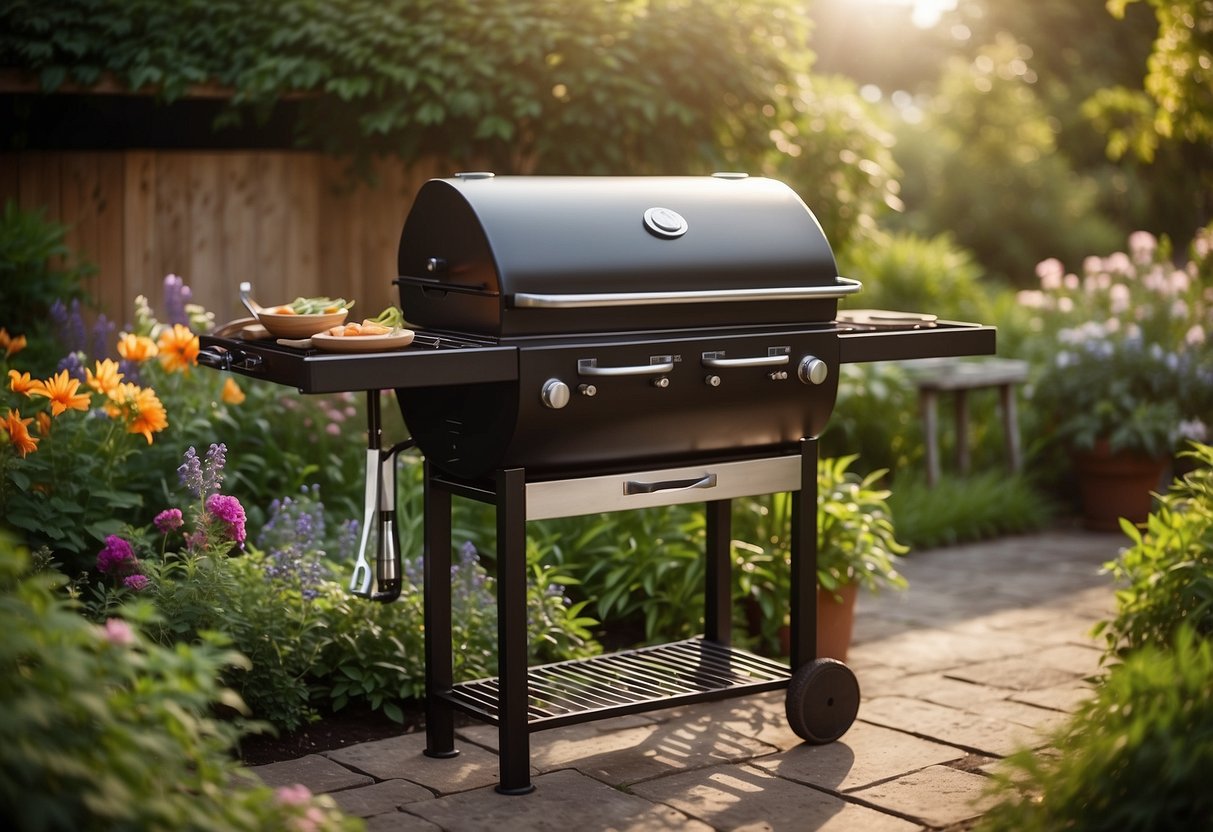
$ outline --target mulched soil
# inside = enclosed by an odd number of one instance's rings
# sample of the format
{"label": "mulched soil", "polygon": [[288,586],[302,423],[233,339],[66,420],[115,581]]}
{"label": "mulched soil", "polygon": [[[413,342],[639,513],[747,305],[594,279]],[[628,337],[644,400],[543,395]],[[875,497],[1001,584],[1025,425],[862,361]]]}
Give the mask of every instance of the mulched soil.
{"label": "mulched soil", "polygon": [[253,766],[297,758],[319,752],[423,730],[424,726],[423,702],[410,700],[400,703],[404,712],[404,724],[394,722],[381,713],[351,706],[337,713],[325,714],[315,722],[297,731],[278,735],[264,734],[245,737],[240,743],[239,755],[244,765]]}

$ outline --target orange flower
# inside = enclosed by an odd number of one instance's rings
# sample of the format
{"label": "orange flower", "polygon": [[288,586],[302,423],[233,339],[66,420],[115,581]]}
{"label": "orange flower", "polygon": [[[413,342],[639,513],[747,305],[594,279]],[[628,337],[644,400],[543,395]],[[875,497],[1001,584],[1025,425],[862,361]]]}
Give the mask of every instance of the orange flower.
{"label": "orange flower", "polygon": [[4,349],[7,350],[11,342],[11,338],[6,328],[0,326],[0,349]]}
{"label": "orange flower", "polygon": [[124,375],[119,371],[119,364],[111,359],[106,359],[102,361],[95,361],[96,372],[86,369],[86,379],[89,386],[99,393],[107,395],[119,385]]}
{"label": "orange flower", "polygon": [[10,379],[10,389],[14,392],[29,396],[45,386],[40,380],[31,379],[30,373],[21,373],[16,370],[9,370],[8,374]]}
{"label": "orange flower", "polygon": [[130,383],[120,383],[111,394],[105,408],[108,414],[115,419],[122,418],[127,424],[127,433],[142,434],[150,445],[153,441],[152,433],[161,431],[169,425],[165,409],[153,390],[149,388],[140,388]]}
{"label": "orange flower", "polygon": [[165,328],[160,334],[158,344],[160,361],[165,370],[169,372],[183,371],[188,372],[190,367],[197,364],[197,357],[199,350],[199,339],[188,328],[180,324],[174,324],[172,329]]}
{"label": "orange flower", "polygon": [[26,347],[27,340],[25,335],[20,335],[9,339],[9,343],[5,346],[6,357],[12,356]]}
{"label": "orange flower", "polygon": [[136,418],[127,428],[128,433],[136,433],[144,435],[148,444],[152,444],[152,433],[164,430],[168,425],[166,410],[152,389],[144,387],[137,395],[135,404]]}
{"label": "orange flower", "polygon": [[31,437],[26,426],[33,421],[32,417],[22,419],[18,410],[9,409],[4,422],[4,428],[7,432],[11,443],[16,447],[22,458],[26,457],[28,453],[35,451],[39,440]]}
{"label": "orange flower", "polygon": [[87,412],[90,401],[90,393],[78,394],[79,380],[70,377],[66,369],[55,376],[42,383],[41,388],[29,391],[30,396],[44,396],[50,399],[52,415],[57,416],[69,408]]}
{"label": "orange flower", "polygon": [[245,399],[245,395],[239,385],[229,376],[225,381],[221,394],[222,401],[228,404],[237,405],[242,403]]}
{"label": "orange flower", "polygon": [[156,356],[158,351],[156,345],[150,338],[129,333],[121,333],[117,347],[119,355],[124,359],[140,363],[144,362]]}
{"label": "orange flower", "polygon": [[50,434],[52,424],[50,415],[44,411],[39,411],[36,415],[36,424],[38,425],[39,433],[44,437]]}

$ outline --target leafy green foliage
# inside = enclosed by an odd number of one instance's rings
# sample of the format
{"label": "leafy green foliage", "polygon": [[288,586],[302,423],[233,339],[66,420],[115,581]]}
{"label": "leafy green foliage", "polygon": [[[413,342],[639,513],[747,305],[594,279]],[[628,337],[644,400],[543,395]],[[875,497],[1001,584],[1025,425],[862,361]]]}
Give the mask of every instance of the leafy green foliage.
{"label": "leafy green foliage", "polygon": [[233,0],[74,0],[50,5],[24,1],[6,4],[0,23],[0,61],[39,72],[43,88],[52,91],[68,80],[88,85],[110,72],[132,89],[155,88],[167,101],[181,97],[192,84],[215,83],[234,90],[232,114],[268,111],[284,94],[294,95],[301,114],[301,141],[338,155],[442,153],[453,159],[486,160],[499,171],[630,173],[744,166],[765,150],[776,85],[792,86],[807,60],[803,10],[790,0],[746,0],[737,3],[568,0],[274,0],[251,5]]}
{"label": "leafy green foliage", "polygon": [[1095,210],[1097,191],[1093,182],[1078,175],[1067,158],[1057,152],[1053,125],[1032,83],[1031,52],[1006,36],[981,50],[972,60],[951,60],[922,122],[899,128],[895,157],[904,171],[902,194],[907,210],[888,224],[929,235],[947,229],[959,244],[972,251],[990,273],[1018,285],[1027,285],[1042,249],[1075,259],[1090,251],[1106,251],[1115,245],[1117,235],[1111,224]]}
{"label": "leafy green foliage", "polygon": [[155,619],[147,603],[125,608],[126,619],[110,618],[101,627],[88,621],[57,589],[66,579],[52,572],[31,573],[29,555],[4,538],[0,540],[0,625],[7,634],[0,646],[0,801],[7,824],[20,830],[105,829],[257,830],[292,827],[307,815],[318,829],[357,829],[361,824],[343,819],[330,798],[287,801],[239,771],[232,752],[239,733],[234,723],[215,718],[215,708],[243,709],[238,696],[217,681],[226,669],[248,666],[217,634],[205,634],[195,646],[158,647],[140,632]]}
{"label": "leafy green foliage", "polygon": [[1213,824],[1213,795],[1206,780],[1213,758],[1213,645],[1182,625],[1171,640],[1137,650],[1103,679],[1093,698],[1048,743],[1062,753],[1044,758],[1023,750],[1009,759],[1010,770],[1000,776],[998,789],[1004,800],[985,815],[977,828],[983,832],[1045,832],[1050,830],[1148,832],[1157,830],[1204,829]]}
{"label": "leafy green foliage", "polygon": [[963,477],[946,475],[930,489],[921,478],[898,478],[895,489],[888,501],[896,522],[899,539],[912,548],[922,549],[980,540],[1008,534],[1022,533],[1046,527],[1054,515],[1054,503],[1023,475],[1009,475],[1002,471],[992,470]]}
{"label": "leafy green foliage", "polygon": [[1198,467],[1173,483],[1167,493],[1161,496],[1157,507],[1141,530],[1122,520],[1120,524],[1132,543],[1107,567],[1124,586],[1117,591],[1117,614],[1111,621],[1101,626],[1109,655],[1121,655],[1147,646],[1170,644],[1181,625],[1189,628],[1197,635],[1208,640],[1213,633],[1213,446],[1194,444],[1188,456]]}
{"label": "leafy green foliage", "polygon": [[891,210],[900,210],[898,168],[893,155],[894,138],[880,111],[860,98],[853,81],[839,77],[814,76],[800,79],[798,86],[789,90],[778,125],[770,132],[774,145],[765,165],[768,174],[790,184],[810,206],[832,245],[839,246],[858,237],[864,239],[875,231],[879,218]]}
{"label": "leafy green foliage", "polygon": [[[899,558],[909,550],[897,540],[888,500],[891,492],[875,487],[885,471],[862,476],[850,470],[855,456],[819,460],[817,471],[817,585],[830,592],[850,582],[872,592],[886,587],[903,588],[908,584],[897,568]],[[770,649],[778,648],[777,631],[786,621],[790,596],[791,494],[784,493],[738,500],[733,525],[734,599],[743,603],[756,603],[761,611],[762,642]]]}
{"label": "leafy green foliage", "polygon": [[35,374],[46,375],[53,369],[59,357],[52,350],[50,307],[56,300],[66,302],[84,297],[83,282],[96,268],[86,263],[63,264],[71,256],[65,241],[66,229],[61,225],[45,220],[39,213],[19,210],[15,201],[8,200],[0,217],[0,311],[4,325],[12,335],[25,334],[29,343],[22,360]]}

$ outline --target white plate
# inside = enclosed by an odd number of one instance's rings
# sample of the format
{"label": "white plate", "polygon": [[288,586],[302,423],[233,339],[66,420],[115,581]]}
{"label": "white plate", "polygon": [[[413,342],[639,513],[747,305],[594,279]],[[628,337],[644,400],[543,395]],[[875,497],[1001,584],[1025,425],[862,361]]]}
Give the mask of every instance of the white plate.
{"label": "white plate", "polygon": [[402,348],[412,343],[415,334],[413,330],[401,329],[382,335],[350,336],[335,336],[327,334],[312,335],[310,339],[316,349],[331,352],[377,352]]}

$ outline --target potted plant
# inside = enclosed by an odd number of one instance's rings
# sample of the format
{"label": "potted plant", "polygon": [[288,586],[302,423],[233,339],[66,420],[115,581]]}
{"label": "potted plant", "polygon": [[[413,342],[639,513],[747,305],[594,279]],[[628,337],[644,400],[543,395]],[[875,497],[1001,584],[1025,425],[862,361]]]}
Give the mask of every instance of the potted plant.
{"label": "potted plant", "polygon": [[[859,588],[876,591],[884,587],[906,588],[907,582],[897,569],[898,559],[909,550],[896,540],[894,525],[887,501],[890,492],[875,485],[886,472],[878,470],[864,477],[850,470],[856,455],[819,460],[817,470],[817,595],[818,627],[817,656],[845,660],[853,629],[855,602]],[[739,510],[734,514],[734,597],[741,601],[750,634],[759,637],[765,647],[787,654],[788,618],[787,603],[790,596],[790,494],[781,493],[739,502]]]}
{"label": "potted plant", "polygon": [[1081,277],[1065,273],[1060,261],[1046,260],[1037,267],[1042,290],[1020,293],[1021,302],[1038,310],[1040,329],[1053,337],[1037,340],[1049,353],[1039,359],[1031,396],[1049,436],[1071,454],[1079,484],[1087,529],[1117,531],[1120,516],[1140,524],[1151,509],[1151,492],[1158,489],[1176,451],[1185,440],[1204,440],[1210,431],[1206,421],[1213,412],[1213,346],[1208,335],[1213,322],[1213,299],[1206,288],[1213,280],[1212,229],[1199,232],[1184,267],[1172,266],[1169,244],[1141,231],[1129,236],[1129,253],[1118,252],[1107,258],[1087,257]]}

